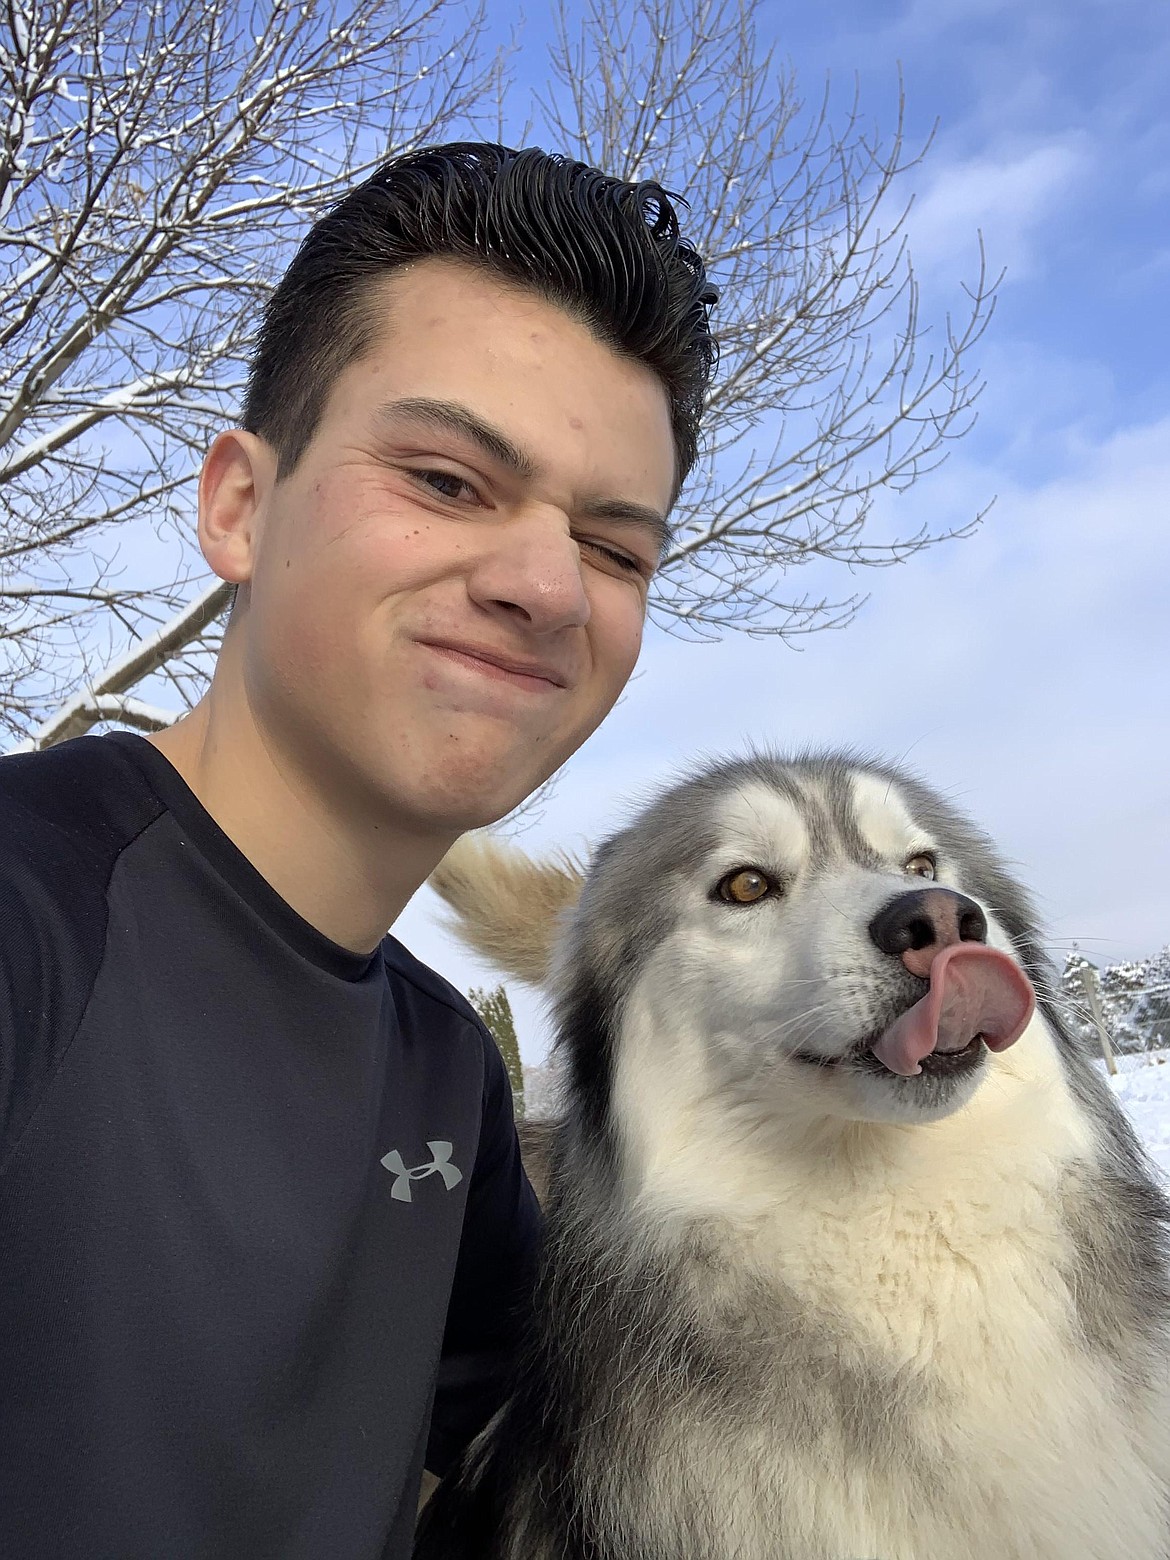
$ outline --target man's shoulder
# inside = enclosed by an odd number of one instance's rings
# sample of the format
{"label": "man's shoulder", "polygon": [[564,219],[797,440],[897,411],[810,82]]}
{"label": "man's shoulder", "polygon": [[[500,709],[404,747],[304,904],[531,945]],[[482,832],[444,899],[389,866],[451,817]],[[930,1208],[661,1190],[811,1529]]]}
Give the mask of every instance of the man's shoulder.
{"label": "man's shoulder", "polygon": [[83,737],[41,751],[0,756],[0,891],[8,896],[36,885],[58,897],[98,886],[104,892],[112,867],[126,844],[154,820],[162,809],[119,744],[109,738]]}
{"label": "man's shoulder", "polygon": [[383,943],[383,952],[391,984],[412,994],[417,1000],[445,1009],[453,1020],[472,1027],[480,1036],[487,1037],[486,1028],[470,1003],[453,985],[413,955],[394,936],[387,936]]}
{"label": "man's shoulder", "polygon": [[49,750],[0,758],[0,1164],[20,1137],[80,1022],[101,965],[108,923],[107,886],[122,849],[162,810],[115,741],[103,738],[80,738]]}

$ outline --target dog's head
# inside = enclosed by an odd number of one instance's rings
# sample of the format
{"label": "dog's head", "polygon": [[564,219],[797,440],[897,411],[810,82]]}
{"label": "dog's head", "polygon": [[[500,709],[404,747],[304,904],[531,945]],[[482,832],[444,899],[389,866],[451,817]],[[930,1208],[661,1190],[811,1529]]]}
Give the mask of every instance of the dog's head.
{"label": "dog's head", "polygon": [[1038,965],[1030,907],[983,835],[940,798],[913,779],[881,764],[845,754],[784,760],[765,756],[713,766],[666,793],[597,852],[560,950],[556,985],[579,1101],[600,1111],[611,1084],[618,1027],[625,1043],[671,1047],[672,1036],[696,1038],[713,1087],[762,1101],[800,1094],[803,1111],[851,1119],[921,1122],[949,1114],[973,1096],[1001,1050],[1021,1034],[1032,1011],[1031,990],[1022,971]]}

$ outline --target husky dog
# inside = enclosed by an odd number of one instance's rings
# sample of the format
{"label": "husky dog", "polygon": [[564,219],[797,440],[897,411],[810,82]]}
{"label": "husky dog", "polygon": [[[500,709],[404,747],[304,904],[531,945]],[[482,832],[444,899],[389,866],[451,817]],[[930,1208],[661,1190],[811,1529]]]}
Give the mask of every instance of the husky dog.
{"label": "husky dog", "polygon": [[468,841],[449,858],[437,879],[470,941],[512,973],[550,979],[568,1083],[550,1168],[548,1249],[532,1349],[510,1399],[424,1514],[417,1554],[427,1560],[1168,1560],[1170,1551],[1170,1318],[1166,1200],[1112,1097],[1052,1006],[1030,905],[982,835],[939,796],[894,768],[849,754],[721,762],[670,790],[598,850],[587,875]]}

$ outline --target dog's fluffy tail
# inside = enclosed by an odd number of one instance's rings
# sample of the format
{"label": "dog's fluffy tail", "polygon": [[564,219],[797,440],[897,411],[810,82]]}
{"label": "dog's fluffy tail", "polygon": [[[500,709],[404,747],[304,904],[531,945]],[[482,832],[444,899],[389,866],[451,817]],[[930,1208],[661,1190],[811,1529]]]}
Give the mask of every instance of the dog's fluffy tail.
{"label": "dog's fluffy tail", "polygon": [[454,913],[447,922],[456,936],[504,973],[534,985],[546,984],[562,917],[576,902],[585,876],[581,864],[565,853],[537,862],[518,849],[486,834],[471,834],[459,839],[427,880]]}

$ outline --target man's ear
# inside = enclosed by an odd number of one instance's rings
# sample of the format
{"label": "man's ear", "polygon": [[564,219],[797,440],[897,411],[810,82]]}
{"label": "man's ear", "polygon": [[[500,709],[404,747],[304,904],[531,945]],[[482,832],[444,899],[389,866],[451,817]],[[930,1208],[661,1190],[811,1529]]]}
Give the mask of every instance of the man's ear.
{"label": "man's ear", "polygon": [[276,454],[263,438],[236,428],[219,434],[211,445],[204,460],[199,481],[198,539],[203,555],[216,576],[229,583],[245,584],[251,579],[262,520],[276,477]]}

